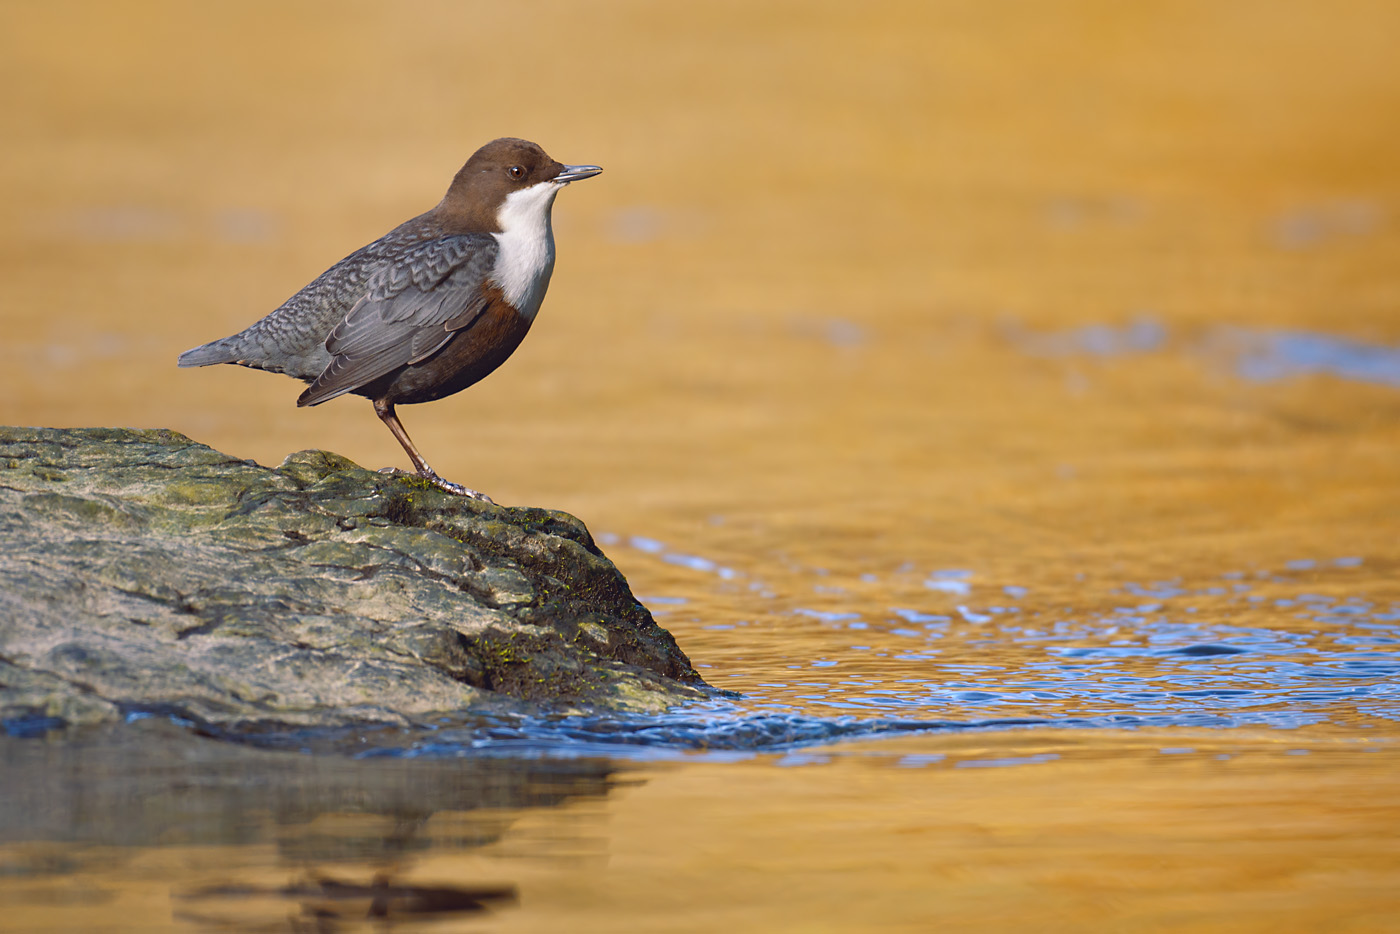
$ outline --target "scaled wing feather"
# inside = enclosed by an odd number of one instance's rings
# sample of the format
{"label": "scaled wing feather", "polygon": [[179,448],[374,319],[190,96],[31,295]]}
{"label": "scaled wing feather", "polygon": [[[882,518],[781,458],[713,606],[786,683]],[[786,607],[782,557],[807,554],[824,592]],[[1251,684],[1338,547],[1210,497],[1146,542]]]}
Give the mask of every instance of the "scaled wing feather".
{"label": "scaled wing feather", "polygon": [[486,308],[486,280],[496,260],[497,245],[494,237],[484,234],[441,238],[424,244],[406,261],[387,263],[368,278],[366,293],[329,335],[325,345],[333,360],[298,400],[298,405],[313,405],[365,385],[407,364],[419,362],[437,351]]}

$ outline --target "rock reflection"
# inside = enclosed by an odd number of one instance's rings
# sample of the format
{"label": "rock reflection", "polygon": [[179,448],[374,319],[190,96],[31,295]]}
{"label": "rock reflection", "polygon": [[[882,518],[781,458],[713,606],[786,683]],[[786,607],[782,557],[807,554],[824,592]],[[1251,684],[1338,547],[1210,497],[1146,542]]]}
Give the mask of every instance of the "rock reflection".
{"label": "rock reflection", "polygon": [[262,931],[268,928],[262,919],[241,923],[221,909],[220,902],[231,902],[236,913],[249,901],[296,902],[301,914],[287,919],[290,931],[323,934],[351,931],[366,922],[404,922],[433,920],[455,915],[469,915],[518,902],[518,893],[514,885],[458,886],[429,886],[396,884],[388,874],[378,874],[367,884],[339,880],[327,877],[310,878],[279,887],[229,885],[204,887],[178,894],[176,898],[195,907],[177,910],[174,916],[183,921],[234,931]]}
{"label": "rock reflection", "polygon": [[[450,767],[392,759],[365,761],[277,752],[197,738],[163,721],[147,720],[61,743],[1,738],[0,784],[6,791],[0,810],[0,844],[39,840],[122,846],[166,844],[229,845],[272,842],[290,859],[374,859],[440,846],[455,848],[481,846],[498,839],[520,809],[553,807],[571,800],[606,796],[616,781],[617,764],[593,759],[484,759],[454,762]],[[427,819],[445,812],[473,815],[468,832],[457,826],[447,838],[424,831]],[[372,815],[382,822],[353,822],[354,832],[335,827],[335,817]]]}
{"label": "rock reflection", "polygon": [[417,922],[508,907],[517,899],[517,884],[466,858],[483,847],[572,858],[590,853],[595,842],[576,821],[565,821],[566,838],[511,831],[536,811],[606,797],[618,782],[619,765],[595,759],[489,758],[440,762],[307,755],[197,737],[168,720],[150,719],[53,742],[0,737],[0,875],[5,876],[9,919],[23,929],[43,929],[57,911],[71,930],[97,929],[97,912],[110,911],[111,893],[149,885],[158,900],[168,891],[177,921],[200,929],[352,932],[368,922]]}

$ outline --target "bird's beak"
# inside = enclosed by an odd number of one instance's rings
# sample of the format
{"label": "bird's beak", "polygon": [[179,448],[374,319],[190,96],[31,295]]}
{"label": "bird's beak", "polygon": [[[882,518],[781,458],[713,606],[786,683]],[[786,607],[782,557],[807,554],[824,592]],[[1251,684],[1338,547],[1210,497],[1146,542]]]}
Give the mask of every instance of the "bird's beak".
{"label": "bird's beak", "polygon": [[553,180],[560,183],[567,183],[577,180],[585,179],[596,175],[602,172],[602,168],[594,165],[565,165],[560,172]]}

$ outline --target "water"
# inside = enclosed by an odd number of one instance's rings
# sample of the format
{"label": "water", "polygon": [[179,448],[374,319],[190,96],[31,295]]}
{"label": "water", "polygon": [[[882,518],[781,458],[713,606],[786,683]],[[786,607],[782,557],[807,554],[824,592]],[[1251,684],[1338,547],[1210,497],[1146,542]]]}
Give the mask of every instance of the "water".
{"label": "water", "polygon": [[1342,915],[1358,930],[1386,930],[1393,898],[1395,746],[1356,737],[1298,736],[1294,731],[1088,731],[964,730],[933,743],[915,736],[766,753],[702,753],[665,761],[634,759],[576,741],[573,756],[537,755],[531,748],[457,758],[347,757],[252,750],[191,736],[147,720],[120,733],[64,744],[1,739],[8,801],[0,825],[0,857],[12,930],[227,930],[536,929],[615,930],[620,923],[650,930],[695,930],[698,915],[746,929],[912,929],[1016,917],[1020,900],[1095,924],[1114,924],[1129,911],[1207,930],[1224,916],[1258,929],[1307,930]]}
{"label": "water", "polygon": [[[420,734],[378,728],[228,736],[144,710],[110,731],[59,739],[43,719],[7,723],[0,739],[0,931],[749,930],[1400,931],[1400,678],[1400,418],[1394,278],[1400,246],[1398,10],[1257,2],[1140,7],[1075,0],[1060,4],[710,5],[677,11],[637,4],[316,8],[2,5],[0,236],[0,423],[169,427],[262,464],[314,445],[377,468],[403,456],[361,399],[298,411],[291,380],[232,368],[176,371],[177,352],[250,323],[336,259],[435,201],[467,153],[502,132],[537,138],[555,157],[607,170],[558,200],[556,276],[534,332],[503,370],[464,394],[401,414],[435,468],[504,502],[548,505],[578,514],[717,691],[709,701],[652,718],[456,718]],[[518,82],[476,93],[484,74]]]}

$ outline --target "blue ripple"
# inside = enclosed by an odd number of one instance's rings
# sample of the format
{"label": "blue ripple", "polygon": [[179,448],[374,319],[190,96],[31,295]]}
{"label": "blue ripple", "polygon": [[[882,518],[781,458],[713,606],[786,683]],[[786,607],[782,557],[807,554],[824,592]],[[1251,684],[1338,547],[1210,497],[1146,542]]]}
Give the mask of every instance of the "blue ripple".
{"label": "blue ripple", "polygon": [[1242,332],[1238,336],[1244,346],[1236,364],[1237,372],[1245,378],[1258,381],[1272,381],[1305,375],[1320,374],[1400,388],[1400,349],[1316,333],[1299,331],[1263,332]]}

